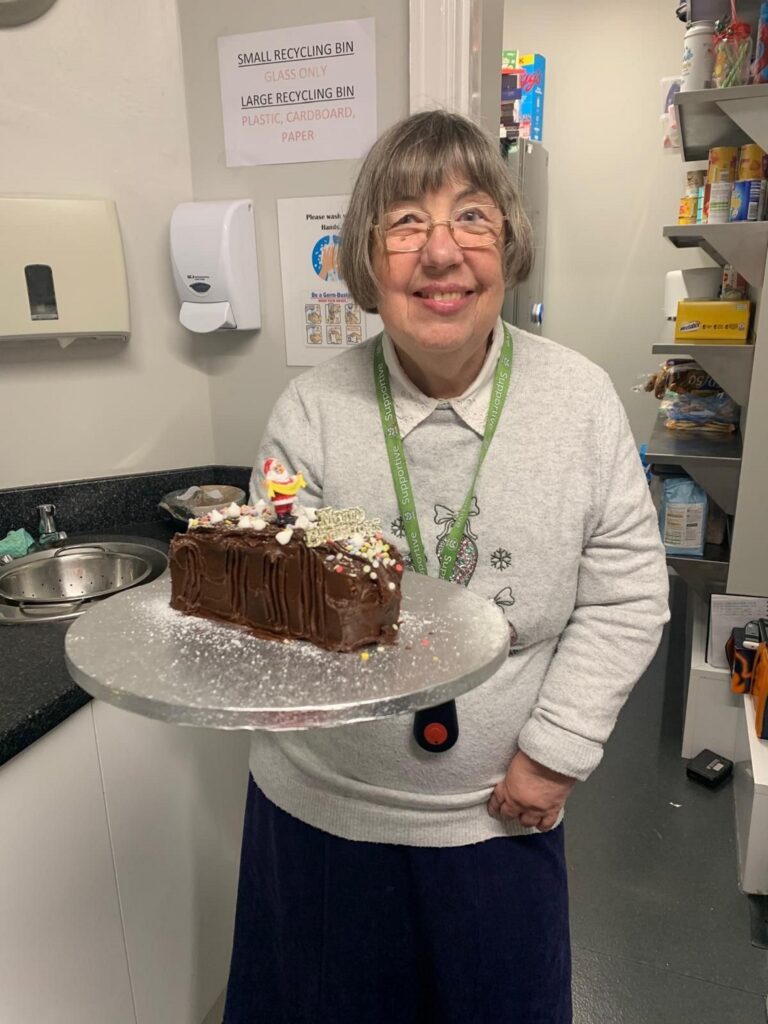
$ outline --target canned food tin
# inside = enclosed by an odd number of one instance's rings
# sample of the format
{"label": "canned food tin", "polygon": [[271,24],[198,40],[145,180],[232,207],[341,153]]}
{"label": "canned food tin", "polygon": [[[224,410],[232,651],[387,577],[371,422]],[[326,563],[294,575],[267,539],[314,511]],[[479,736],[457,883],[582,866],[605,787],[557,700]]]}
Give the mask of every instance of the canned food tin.
{"label": "canned food tin", "polygon": [[705,185],[704,211],[703,218],[703,223],[728,223],[730,215],[730,204],[733,187],[733,182],[716,182]]}
{"label": "canned food tin", "polygon": [[726,182],[731,182],[735,181],[738,165],[739,151],[737,147],[716,147],[709,150],[709,161],[707,173],[707,183]]}
{"label": "canned food tin", "polygon": [[757,178],[750,180],[742,180],[734,183],[730,204],[730,221],[756,221],[762,219],[764,206],[766,183],[764,179]]}
{"label": "canned food tin", "polygon": [[739,152],[739,157],[737,173],[737,180],[745,180],[766,178],[768,169],[768,157],[763,149],[755,143],[743,145]]}
{"label": "canned food tin", "polygon": [[698,204],[698,199],[694,196],[687,195],[680,198],[678,217],[678,225],[696,224],[696,219]]}
{"label": "canned food tin", "polygon": [[697,196],[700,188],[704,186],[706,177],[706,170],[692,170],[686,172],[686,190],[685,194],[688,196]]}

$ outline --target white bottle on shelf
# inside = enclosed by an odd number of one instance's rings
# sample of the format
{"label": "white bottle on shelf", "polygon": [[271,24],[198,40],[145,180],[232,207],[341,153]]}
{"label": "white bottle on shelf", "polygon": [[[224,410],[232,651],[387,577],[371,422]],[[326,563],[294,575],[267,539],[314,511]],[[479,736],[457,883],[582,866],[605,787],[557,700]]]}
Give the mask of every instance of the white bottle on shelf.
{"label": "white bottle on shelf", "polygon": [[699,21],[689,25],[685,34],[681,72],[681,91],[690,91],[711,88],[714,62],[714,50],[713,45],[715,26],[714,21]]}

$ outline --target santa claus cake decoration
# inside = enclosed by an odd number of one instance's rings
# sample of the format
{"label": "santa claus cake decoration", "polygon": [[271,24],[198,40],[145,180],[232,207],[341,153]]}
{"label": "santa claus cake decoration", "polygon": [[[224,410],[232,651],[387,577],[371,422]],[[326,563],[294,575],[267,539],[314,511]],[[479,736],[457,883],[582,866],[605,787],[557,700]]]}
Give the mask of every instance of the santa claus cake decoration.
{"label": "santa claus cake decoration", "polygon": [[276,459],[270,457],[265,460],[263,468],[262,486],[268,498],[272,502],[278,522],[282,524],[289,521],[295,521],[291,514],[298,492],[307,487],[302,474],[290,475],[283,464]]}

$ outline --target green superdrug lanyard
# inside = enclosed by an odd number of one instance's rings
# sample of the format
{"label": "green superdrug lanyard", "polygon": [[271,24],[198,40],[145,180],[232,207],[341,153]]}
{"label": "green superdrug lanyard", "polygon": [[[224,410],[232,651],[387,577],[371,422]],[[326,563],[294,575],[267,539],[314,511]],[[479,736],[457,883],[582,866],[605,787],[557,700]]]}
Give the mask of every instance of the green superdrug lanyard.
{"label": "green superdrug lanyard", "polygon": [[[390,377],[384,356],[382,338],[380,334],[374,348],[374,376],[380,414],[397,501],[413,567],[418,573],[428,574],[427,559],[419,526],[413,493],[390,385]],[[439,578],[451,580],[461,542],[472,504],[480,471],[490,446],[503,410],[510,382],[513,356],[513,343],[509,332],[505,325],[503,343],[496,367],[483,438],[478,460],[470,486],[460,512],[446,539],[440,558]]]}

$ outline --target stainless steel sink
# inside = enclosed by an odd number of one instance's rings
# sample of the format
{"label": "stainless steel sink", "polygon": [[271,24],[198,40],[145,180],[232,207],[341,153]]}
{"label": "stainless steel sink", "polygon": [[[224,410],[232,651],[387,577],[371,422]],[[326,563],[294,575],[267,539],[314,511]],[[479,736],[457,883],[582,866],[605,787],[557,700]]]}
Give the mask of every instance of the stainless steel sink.
{"label": "stainless steel sink", "polygon": [[56,549],[40,551],[0,567],[0,625],[41,623],[75,618],[92,604],[124,589],[150,582],[167,569],[167,557],[160,543],[138,537],[118,537],[106,535],[72,539]]}

